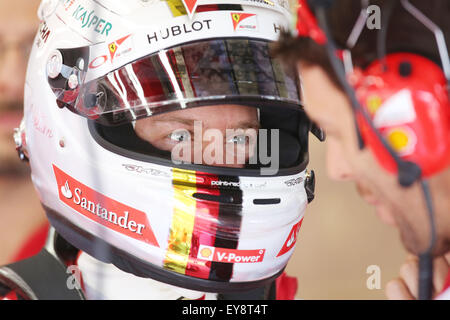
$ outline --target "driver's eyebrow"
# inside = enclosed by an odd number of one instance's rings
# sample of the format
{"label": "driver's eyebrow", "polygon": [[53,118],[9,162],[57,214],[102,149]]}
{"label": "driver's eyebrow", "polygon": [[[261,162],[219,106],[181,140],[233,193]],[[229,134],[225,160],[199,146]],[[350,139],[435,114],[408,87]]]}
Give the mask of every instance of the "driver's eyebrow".
{"label": "driver's eyebrow", "polygon": [[260,125],[260,123],[259,122],[255,120],[256,121],[244,121],[240,122],[231,129],[259,129]]}
{"label": "driver's eyebrow", "polygon": [[175,117],[170,117],[168,118],[154,119],[155,122],[175,122],[187,125],[193,126],[195,121],[198,121],[194,119],[179,118]]}
{"label": "driver's eyebrow", "polygon": [[[197,121],[201,121],[199,120],[192,119],[173,117],[167,117],[169,118],[153,119],[157,122],[175,122],[190,126],[194,126],[196,120]],[[253,129],[257,129],[261,126],[260,125],[258,121],[242,121],[229,129],[247,129],[251,128]]]}

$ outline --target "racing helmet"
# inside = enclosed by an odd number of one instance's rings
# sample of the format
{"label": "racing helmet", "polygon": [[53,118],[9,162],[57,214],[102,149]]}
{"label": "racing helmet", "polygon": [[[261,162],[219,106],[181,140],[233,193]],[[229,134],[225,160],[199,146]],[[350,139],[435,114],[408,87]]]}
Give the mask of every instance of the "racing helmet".
{"label": "racing helmet", "polygon": [[[39,13],[41,22],[30,57],[25,87],[24,118],[16,135],[19,153],[30,162],[33,182],[51,224],[60,235],[75,247],[106,263],[110,263],[127,272],[189,289],[210,292],[226,292],[256,288],[272,281],[282,273],[293,251],[310,194],[306,190],[308,154],[308,136],[311,125],[302,108],[299,80],[294,68],[288,68],[270,56],[270,44],[289,23],[290,13],[285,1],[269,1],[229,0],[225,1],[137,0],[120,1],[108,0],[42,1]],[[166,114],[216,106],[215,117],[230,105],[256,109],[260,132],[277,139],[265,139],[259,132],[255,146],[264,146],[263,140],[269,140],[265,155],[278,156],[277,167],[274,171],[262,152],[240,166],[210,165],[201,162],[175,161],[167,150],[162,150],[137,134],[135,129],[139,121]]]}

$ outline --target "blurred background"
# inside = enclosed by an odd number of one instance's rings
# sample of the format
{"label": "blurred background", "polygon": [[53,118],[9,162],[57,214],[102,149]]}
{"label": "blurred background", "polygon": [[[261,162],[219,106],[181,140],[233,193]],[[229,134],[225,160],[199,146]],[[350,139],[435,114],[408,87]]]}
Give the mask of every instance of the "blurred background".
{"label": "blurred background", "polygon": [[36,0],[0,0],[0,265],[24,258],[36,252],[42,244],[47,226],[44,213],[31,182],[28,164],[19,161],[13,138],[13,129],[18,127],[23,114],[23,96],[26,68],[31,47],[39,25],[37,10],[40,2]]}
{"label": "blurred background", "polygon": [[[298,299],[384,299],[384,286],[386,282],[397,276],[400,264],[406,256],[395,230],[382,224],[375,215],[374,211],[358,197],[354,186],[350,183],[336,183],[327,178],[325,164],[325,146],[312,136],[310,140],[310,168],[316,172],[316,198],[308,208],[299,234],[295,252],[287,268],[288,275],[297,277],[299,282]],[[37,235],[46,228],[43,212],[30,181],[26,165],[19,163],[12,138],[12,129],[18,126],[22,111],[23,85],[27,61],[26,57],[39,23],[36,14],[39,0],[0,0],[0,207],[0,265],[33,253],[20,251],[30,241],[35,244],[43,239],[30,239],[30,235]],[[371,264],[380,267],[381,289],[367,289],[366,281],[372,275],[365,272]]]}

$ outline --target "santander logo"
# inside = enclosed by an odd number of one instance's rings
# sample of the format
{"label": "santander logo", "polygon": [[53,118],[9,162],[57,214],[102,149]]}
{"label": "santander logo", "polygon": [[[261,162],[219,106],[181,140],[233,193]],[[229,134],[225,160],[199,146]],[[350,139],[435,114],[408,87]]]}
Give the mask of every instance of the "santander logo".
{"label": "santander logo", "polygon": [[61,193],[66,199],[71,199],[73,195],[71,191],[67,179],[65,183],[60,189]]}
{"label": "santander logo", "polygon": [[160,247],[155,237],[147,218],[147,215],[143,212],[128,206],[97,192],[71,177],[54,165],[53,166],[55,177],[58,185],[59,199],[71,208],[86,217],[108,228],[124,235],[147,243],[151,245]]}

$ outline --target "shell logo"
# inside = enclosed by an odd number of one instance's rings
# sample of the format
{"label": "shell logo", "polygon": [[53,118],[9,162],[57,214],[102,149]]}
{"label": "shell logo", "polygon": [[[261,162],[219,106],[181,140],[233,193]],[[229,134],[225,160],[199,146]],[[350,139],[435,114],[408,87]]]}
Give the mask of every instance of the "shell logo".
{"label": "shell logo", "polygon": [[215,248],[210,246],[204,245],[200,245],[198,251],[197,258],[200,259],[209,261],[213,261],[214,254],[215,250]]}
{"label": "shell logo", "polygon": [[206,248],[206,247],[202,249],[201,249],[200,253],[201,257],[205,258],[209,258],[212,254],[212,250],[210,248]]}

